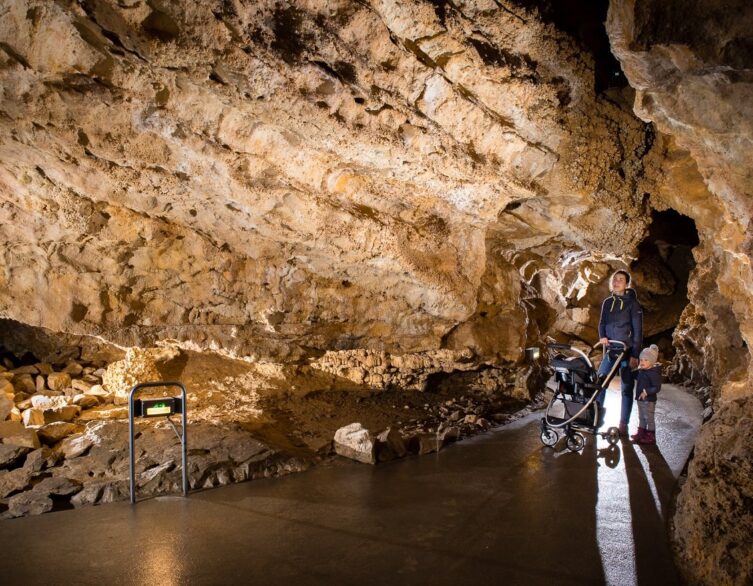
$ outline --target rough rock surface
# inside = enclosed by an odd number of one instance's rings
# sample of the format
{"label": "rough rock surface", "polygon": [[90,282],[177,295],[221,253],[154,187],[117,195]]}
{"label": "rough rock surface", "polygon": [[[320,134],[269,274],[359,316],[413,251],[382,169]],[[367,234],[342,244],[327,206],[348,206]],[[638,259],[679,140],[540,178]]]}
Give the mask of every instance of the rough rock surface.
{"label": "rough rock surface", "polygon": [[[0,470],[0,499],[7,497],[7,510],[3,515],[7,517],[45,513],[53,508],[51,495],[79,506],[128,499],[128,422],[90,422],[83,432],[65,439],[55,451],[43,447],[28,454],[22,466],[9,470]],[[281,474],[306,468],[311,461],[272,449],[237,427],[225,428],[204,424],[197,424],[191,427],[188,469],[189,484],[192,489],[213,487],[254,478]],[[181,473],[180,444],[171,428],[164,424],[156,426],[148,423],[137,426],[136,479],[139,497],[180,491]]]}
{"label": "rough rock surface", "polygon": [[150,382],[157,382],[161,380],[161,376],[158,371],[154,359],[149,351],[136,348],[129,348],[123,360],[112,363],[108,366],[102,380],[104,388],[110,392],[114,393],[119,402],[127,401],[130,391],[136,384]]}
{"label": "rough rock surface", "polygon": [[371,433],[359,423],[353,423],[337,430],[334,437],[334,448],[336,453],[340,455],[363,463],[374,464],[377,462],[376,443],[375,439]]}
{"label": "rough rock surface", "polygon": [[55,330],[96,335],[130,345],[168,337],[203,348],[221,348],[239,355],[285,359],[308,354],[312,349],[367,348],[392,352],[473,348],[478,355],[516,360],[526,342],[528,306],[523,303],[517,268],[504,259],[511,249],[530,248],[553,259],[568,250],[598,249],[614,256],[633,255],[648,223],[641,182],[652,133],[621,104],[622,97],[595,92],[595,63],[572,37],[523,9],[486,2],[432,5],[427,2],[338,2],[321,4],[261,2],[92,3],[68,4],[15,0],[6,4],[0,26],[0,137],[0,195],[2,201],[0,241],[8,243],[0,297],[0,314]]}
{"label": "rough rock surface", "polygon": [[634,109],[642,119],[653,122],[668,137],[657,151],[664,151],[665,164],[653,192],[668,205],[694,219],[702,244],[694,250],[697,265],[689,280],[689,303],[675,332],[676,372],[712,387],[714,416],[702,430],[673,521],[680,566],[689,582],[716,583],[749,583],[753,557],[748,536],[753,532],[753,519],[750,515],[753,475],[750,465],[753,440],[751,432],[753,373],[749,368],[753,326],[753,272],[751,268],[751,220],[753,208],[753,169],[750,146],[753,141],[753,5],[743,0],[721,3],[706,1],[694,3],[666,0],[618,0],[611,2],[607,27],[612,47],[636,93]]}
{"label": "rough rock surface", "polygon": [[[91,390],[75,366],[57,373],[50,366],[87,356],[101,366],[123,357],[123,350],[100,342],[145,346],[168,338],[185,347],[286,364],[312,359],[314,370],[362,388],[437,388],[452,381],[483,389],[508,385],[500,366],[521,360],[523,348],[548,334],[594,342],[597,302],[607,293],[606,277],[618,265],[633,268],[646,304],[650,335],[669,335],[687,296],[690,300],[674,333],[675,373],[712,388],[710,410],[750,417],[750,345],[753,328],[751,256],[753,101],[750,66],[753,13],[745,1],[612,0],[608,21],[609,40],[633,89],[604,82],[605,58],[551,11],[553,2],[374,0],[370,2],[140,1],[57,2],[8,0],[0,8],[0,315],[66,334],[71,344],[49,344],[42,334],[32,342],[49,350],[11,375],[14,407],[4,400],[6,417],[42,425],[54,411],[33,408],[29,398],[41,393],[67,397]],[[711,535],[692,499],[681,499],[676,521],[686,554],[713,538],[720,546],[707,562],[683,557],[690,579],[724,582],[733,575],[720,556],[732,548],[725,535]],[[643,249],[654,213],[670,210],[692,217],[700,241],[687,290],[673,267],[672,243],[654,238],[650,254]],[[230,389],[230,377],[229,400],[211,402],[200,416],[216,419],[223,409],[257,412],[261,396]],[[699,443],[716,456],[708,433],[722,450],[736,443],[735,425],[707,426]],[[85,488],[73,497],[78,504],[122,497],[122,484]],[[745,478],[720,465],[714,478],[722,503]],[[122,371],[103,373],[119,401],[134,382]],[[122,409],[89,401],[83,417],[122,417]],[[72,459],[87,457],[86,433],[65,444]],[[156,462],[146,484],[174,473],[168,462]],[[533,377],[521,376],[515,395],[529,398]],[[413,442],[430,452],[434,434],[421,431]],[[463,425],[484,425],[479,413],[462,413]],[[38,505],[17,494],[17,510]],[[701,478],[692,467],[686,492]],[[28,447],[39,447],[37,435],[29,430]]]}

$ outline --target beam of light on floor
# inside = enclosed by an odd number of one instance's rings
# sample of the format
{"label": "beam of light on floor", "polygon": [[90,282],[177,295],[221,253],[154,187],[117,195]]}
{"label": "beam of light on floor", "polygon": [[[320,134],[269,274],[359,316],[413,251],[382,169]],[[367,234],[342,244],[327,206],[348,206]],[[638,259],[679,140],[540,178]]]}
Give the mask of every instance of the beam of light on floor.
{"label": "beam of light on floor", "polygon": [[[596,511],[596,531],[598,547],[601,557],[605,581],[607,585],[632,586],[636,584],[635,546],[633,537],[632,516],[626,470],[624,459],[620,458],[615,467],[610,467],[600,458],[597,472],[598,492]],[[607,409],[607,417],[604,428],[618,425],[620,408],[620,392],[610,389],[607,394],[605,405]],[[608,445],[605,439],[596,438],[598,450],[606,449]]]}

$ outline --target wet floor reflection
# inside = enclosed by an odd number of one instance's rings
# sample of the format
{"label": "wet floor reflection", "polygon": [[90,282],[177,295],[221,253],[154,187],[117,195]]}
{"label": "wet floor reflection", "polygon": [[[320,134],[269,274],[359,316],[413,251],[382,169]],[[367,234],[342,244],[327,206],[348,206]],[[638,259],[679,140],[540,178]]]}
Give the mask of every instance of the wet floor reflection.
{"label": "wet floor reflection", "polygon": [[[598,453],[598,473],[597,537],[606,583],[619,585],[678,584],[678,577],[672,561],[666,525],[666,514],[675,483],[675,477],[661,453],[660,446],[637,446],[624,437],[617,446],[610,447],[601,438],[596,442]],[[606,406],[614,416],[619,414],[619,391],[609,390]],[[630,428],[635,429],[637,425],[637,415],[634,411]],[[606,424],[615,425],[619,422],[611,417]]]}
{"label": "wet floor reflection", "polygon": [[[532,586],[600,584],[639,585],[677,583],[666,535],[666,517],[676,477],[690,450],[700,422],[701,404],[682,410],[683,393],[666,391],[666,406],[657,409],[659,447],[642,447],[623,442],[612,448],[603,440],[591,438],[581,453],[568,452],[561,441],[554,449],[540,445],[540,414],[534,414],[487,435],[468,440],[435,454],[372,467],[339,460],[290,477],[248,483],[192,494],[190,498],[149,499],[133,507],[123,503],[16,520],[0,525],[0,541],[5,547],[0,569],[5,583],[41,584],[224,584],[262,581],[269,586],[336,584],[446,585],[499,583]],[[619,418],[619,392],[608,395],[608,417]],[[82,574],[81,567],[91,568],[91,574]]]}

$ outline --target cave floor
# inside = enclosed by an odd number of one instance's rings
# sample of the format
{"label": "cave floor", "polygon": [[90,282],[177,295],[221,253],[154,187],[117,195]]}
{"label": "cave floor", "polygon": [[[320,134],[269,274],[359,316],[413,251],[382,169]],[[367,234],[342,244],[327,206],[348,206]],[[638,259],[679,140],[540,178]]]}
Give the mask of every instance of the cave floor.
{"label": "cave floor", "polygon": [[[240,484],[193,494],[188,498],[159,497],[132,505],[120,503],[6,521],[0,524],[0,573],[5,584],[229,584],[233,583],[296,584],[609,584],[678,583],[666,536],[666,518],[677,479],[687,459],[702,420],[699,401],[675,386],[664,387],[657,408],[657,447],[639,447],[623,441],[610,452],[604,440],[590,441],[582,453],[570,453],[560,445],[544,449],[539,441],[540,412],[428,456],[409,458],[373,467],[339,459],[297,475]],[[611,390],[607,398],[609,425],[619,412],[619,391]]]}

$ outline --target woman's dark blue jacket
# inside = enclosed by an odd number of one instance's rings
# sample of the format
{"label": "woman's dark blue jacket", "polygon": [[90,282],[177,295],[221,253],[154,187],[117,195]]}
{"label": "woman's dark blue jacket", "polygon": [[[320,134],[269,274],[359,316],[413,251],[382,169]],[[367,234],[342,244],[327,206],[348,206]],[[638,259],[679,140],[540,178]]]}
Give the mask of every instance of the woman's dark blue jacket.
{"label": "woman's dark blue jacket", "polygon": [[600,338],[622,341],[627,345],[631,356],[637,358],[641,352],[642,338],[643,312],[634,289],[627,289],[624,295],[613,294],[603,301],[598,329]]}

